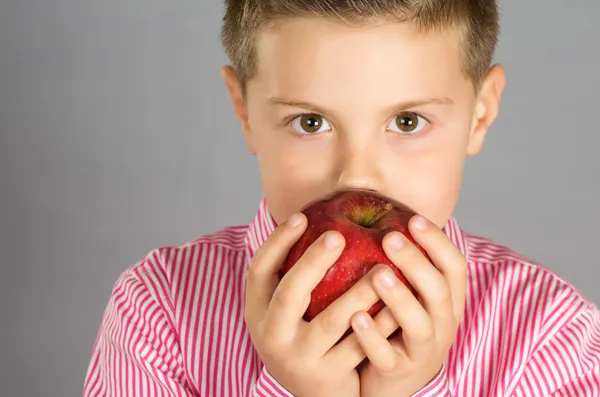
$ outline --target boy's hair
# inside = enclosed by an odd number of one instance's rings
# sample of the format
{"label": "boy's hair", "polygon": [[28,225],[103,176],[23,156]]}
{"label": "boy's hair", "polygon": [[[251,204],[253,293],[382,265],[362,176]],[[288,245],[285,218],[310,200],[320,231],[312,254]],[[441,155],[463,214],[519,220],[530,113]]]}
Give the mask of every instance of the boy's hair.
{"label": "boy's hair", "polygon": [[257,58],[255,48],[256,38],[262,28],[283,19],[295,17],[323,17],[346,23],[364,23],[376,18],[383,18],[393,21],[414,23],[423,32],[435,29],[457,28],[460,35],[463,54],[462,70],[469,77],[476,90],[491,65],[499,33],[498,12],[495,0],[227,0],[221,35],[224,48],[242,85],[244,91],[247,82],[254,77],[257,69]]}

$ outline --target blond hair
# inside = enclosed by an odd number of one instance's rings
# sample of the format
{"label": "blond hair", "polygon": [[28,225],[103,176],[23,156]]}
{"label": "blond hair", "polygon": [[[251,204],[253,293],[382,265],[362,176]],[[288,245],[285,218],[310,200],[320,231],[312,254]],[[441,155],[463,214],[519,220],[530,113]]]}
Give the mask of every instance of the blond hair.
{"label": "blond hair", "polygon": [[226,10],[224,15],[221,35],[224,48],[244,89],[247,82],[254,77],[257,71],[257,59],[255,47],[256,37],[263,27],[271,23],[288,18],[299,17],[322,17],[346,23],[365,23],[376,18],[389,19],[400,22],[411,22],[424,32],[437,29],[457,28],[460,34],[462,53],[462,71],[472,81],[476,90],[491,65],[499,33],[498,12],[495,0],[226,0]]}

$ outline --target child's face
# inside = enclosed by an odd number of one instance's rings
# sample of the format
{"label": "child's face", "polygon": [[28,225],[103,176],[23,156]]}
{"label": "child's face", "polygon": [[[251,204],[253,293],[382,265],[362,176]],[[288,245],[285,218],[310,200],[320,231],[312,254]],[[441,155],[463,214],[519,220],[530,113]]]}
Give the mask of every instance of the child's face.
{"label": "child's face", "polygon": [[232,70],[225,67],[223,75],[232,96],[236,113],[242,125],[248,148],[258,159],[268,206],[277,223],[281,223],[310,201],[340,188],[355,187],[375,190],[407,204],[441,227],[447,222],[458,199],[465,157],[477,153],[482,146],[486,132],[496,115],[504,82],[503,70],[499,67],[493,68],[477,94],[461,70],[461,53],[458,36],[452,32],[417,33],[410,24],[373,24],[349,27],[321,19],[297,19],[282,22],[261,33],[257,44],[258,74],[247,84],[247,98],[243,99]]}

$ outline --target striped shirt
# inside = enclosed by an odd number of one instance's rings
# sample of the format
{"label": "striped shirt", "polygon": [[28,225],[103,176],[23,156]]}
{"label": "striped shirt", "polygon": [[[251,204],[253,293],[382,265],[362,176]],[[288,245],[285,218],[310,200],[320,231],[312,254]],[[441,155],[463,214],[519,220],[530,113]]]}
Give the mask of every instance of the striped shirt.
{"label": "striped shirt", "polygon": [[[228,227],[183,245],[156,249],[122,273],[113,288],[93,349],[84,384],[84,396],[199,396],[206,397],[237,396],[271,397],[292,396],[266,370],[252,343],[244,321],[245,278],[248,262],[276,226],[263,197],[255,218],[249,225]],[[600,396],[600,315],[597,307],[561,277],[501,245],[463,232],[452,217],[443,230],[467,258],[469,267],[465,313],[454,343],[447,355],[442,372],[414,397],[465,396]]]}

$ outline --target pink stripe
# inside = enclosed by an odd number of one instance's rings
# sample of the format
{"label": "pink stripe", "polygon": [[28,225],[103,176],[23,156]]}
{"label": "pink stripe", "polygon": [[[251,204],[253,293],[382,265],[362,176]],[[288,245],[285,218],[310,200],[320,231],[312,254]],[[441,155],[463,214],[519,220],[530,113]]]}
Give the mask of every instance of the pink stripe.
{"label": "pink stripe", "polygon": [[[217,352],[216,357],[222,357],[220,365],[214,365],[215,370],[214,383],[217,385],[216,394],[221,396],[226,388],[226,372],[227,370],[224,365],[227,352],[225,349],[228,337],[227,332],[221,335],[220,330],[217,336],[216,346]],[[224,277],[222,275],[223,283],[219,286],[219,290],[223,296],[223,300],[219,299],[215,307],[216,312],[219,314],[219,324],[223,323],[223,331],[230,331],[229,323],[230,315],[230,302],[231,294],[222,293],[223,291],[227,291],[231,288],[232,282],[232,272],[227,272]]]}
{"label": "pink stripe", "polygon": [[[210,295],[208,299],[208,305],[206,308],[206,318],[211,319],[216,327],[218,325],[217,314],[216,312],[217,302],[221,297],[219,293],[219,281],[221,276],[215,269],[212,273],[209,286]],[[208,351],[207,356],[207,360],[211,360],[210,353],[218,357],[218,352],[214,350],[217,342],[215,336],[215,328],[211,329],[207,329],[206,333],[208,336],[208,342],[207,347]],[[213,386],[216,387],[216,369],[219,365],[207,365],[203,366],[208,370],[207,375],[207,379],[210,379]],[[219,246],[212,250],[213,260],[217,260],[222,261],[222,250]]]}
{"label": "pink stripe", "polygon": [[[194,293],[199,278],[197,273],[201,272],[201,266],[194,266],[195,262],[194,259],[198,256],[200,250],[202,256],[205,255],[206,250],[199,245],[184,248],[181,261],[178,265],[186,271],[186,275],[181,281],[183,285],[182,302],[188,309],[180,312],[184,320],[181,325],[183,332],[182,348],[186,352],[188,373],[194,376],[197,374],[197,366],[200,365],[199,359],[195,353],[198,340],[195,336],[198,332],[196,322],[196,305],[200,303],[195,299]],[[202,392],[202,388],[199,388],[200,392]]]}
{"label": "pink stripe", "polygon": [[[170,288],[166,274],[165,269],[161,269],[160,266],[161,261],[156,251],[148,261],[148,266],[144,273],[144,277],[138,274],[139,277],[144,279],[146,284],[156,296],[162,296],[170,298],[169,293]],[[161,299],[156,301],[162,309],[165,315],[165,318],[169,323],[172,329],[176,330],[175,324],[173,322],[173,317],[166,314],[173,313],[173,305],[170,299],[165,300]],[[168,250],[166,259],[169,260],[168,256],[172,255],[173,250]],[[173,336],[178,339],[178,336],[176,332],[172,332]]]}
{"label": "pink stripe", "polygon": [[[503,345],[502,364],[501,371],[504,371],[513,370],[516,363],[514,359],[517,352],[522,348],[521,344],[523,340],[521,323],[525,314],[516,312],[510,309],[519,304],[517,307],[523,307],[524,297],[524,286],[518,285],[513,293],[506,292],[511,298],[508,304],[507,310],[509,311],[508,325],[503,340]],[[494,381],[503,383],[500,386],[500,390],[506,390],[509,379],[504,378],[500,371]],[[524,267],[514,264],[517,270],[512,279],[523,279]],[[495,387],[499,387],[496,382]]]}

